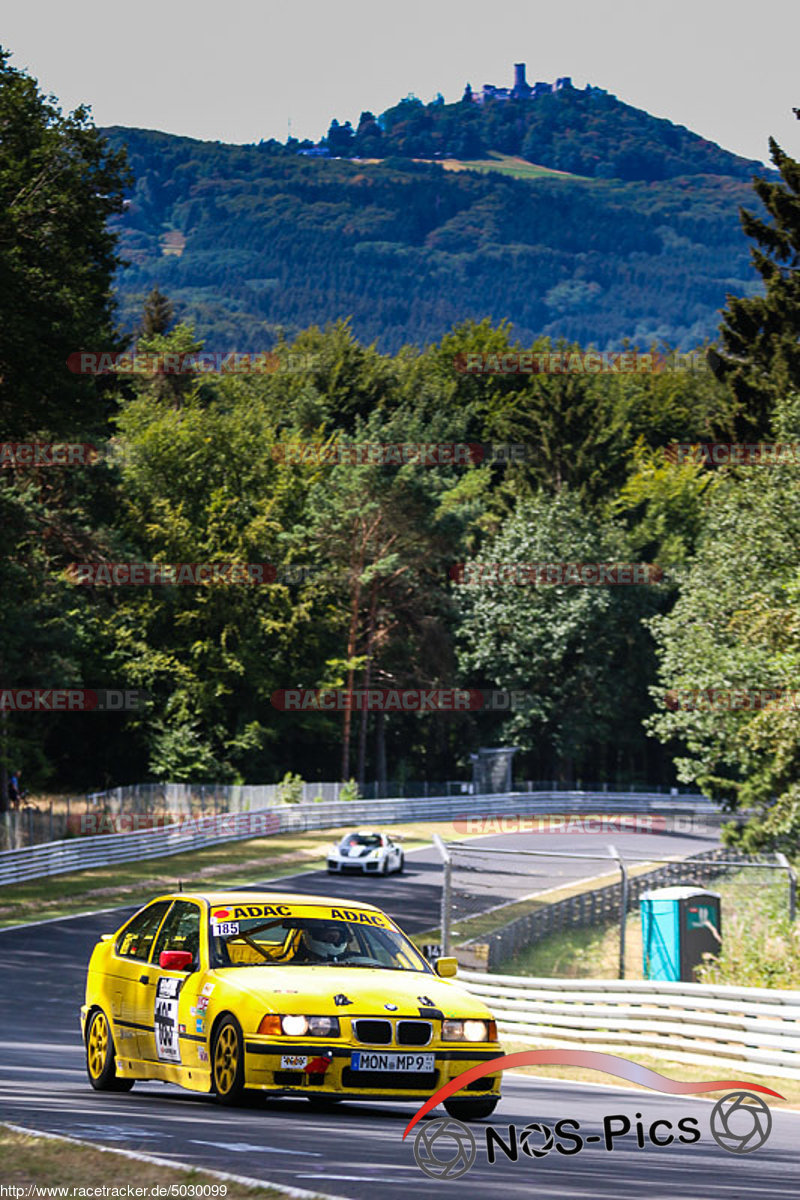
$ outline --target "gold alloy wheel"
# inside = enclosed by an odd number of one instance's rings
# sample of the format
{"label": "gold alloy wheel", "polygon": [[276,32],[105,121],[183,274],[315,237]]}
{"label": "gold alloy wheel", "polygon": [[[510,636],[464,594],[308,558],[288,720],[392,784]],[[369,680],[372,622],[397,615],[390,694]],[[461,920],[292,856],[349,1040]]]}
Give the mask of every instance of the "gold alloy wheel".
{"label": "gold alloy wheel", "polygon": [[89,1034],[87,1050],[87,1059],[89,1074],[95,1079],[99,1079],[105,1067],[109,1043],[109,1032],[108,1025],[105,1015],[101,1012],[97,1012],[93,1018]]}
{"label": "gold alloy wheel", "polygon": [[227,1095],[232,1090],[237,1075],[239,1059],[239,1050],[237,1034],[233,1025],[227,1023],[221,1030],[217,1039],[214,1054],[214,1074],[216,1089],[220,1095]]}

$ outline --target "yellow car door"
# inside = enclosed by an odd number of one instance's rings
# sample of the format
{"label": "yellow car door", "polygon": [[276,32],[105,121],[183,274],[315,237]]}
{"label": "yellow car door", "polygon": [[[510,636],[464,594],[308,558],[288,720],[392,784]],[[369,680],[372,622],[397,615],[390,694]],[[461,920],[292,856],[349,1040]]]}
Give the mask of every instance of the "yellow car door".
{"label": "yellow car door", "polygon": [[175,899],[161,927],[151,952],[147,983],[142,985],[141,1000],[148,1028],[145,1040],[143,1058],[164,1066],[163,1077],[177,1079],[175,1068],[198,1066],[197,1046],[206,1044],[205,1020],[197,1012],[197,995],[201,973],[201,906],[195,902]]}
{"label": "yellow car door", "polygon": [[148,1036],[152,1037],[152,1014],[147,1011],[144,992],[151,978],[150,958],[158,931],[170,907],[170,899],[161,899],[153,902],[134,916],[117,935],[113,952],[107,961],[106,977],[103,983],[104,998],[113,1026],[114,1038],[118,1054],[124,1058],[140,1059],[145,1056]]}

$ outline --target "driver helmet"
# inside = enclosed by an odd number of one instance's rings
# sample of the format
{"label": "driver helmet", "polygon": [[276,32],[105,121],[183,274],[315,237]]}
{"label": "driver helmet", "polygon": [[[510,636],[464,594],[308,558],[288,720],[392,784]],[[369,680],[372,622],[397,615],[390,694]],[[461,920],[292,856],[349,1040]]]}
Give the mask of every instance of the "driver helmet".
{"label": "driver helmet", "polygon": [[304,947],[313,954],[323,959],[335,960],[345,952],[348,940],[347,930],[338,922],[319,922],[303,931],[302,939]]}

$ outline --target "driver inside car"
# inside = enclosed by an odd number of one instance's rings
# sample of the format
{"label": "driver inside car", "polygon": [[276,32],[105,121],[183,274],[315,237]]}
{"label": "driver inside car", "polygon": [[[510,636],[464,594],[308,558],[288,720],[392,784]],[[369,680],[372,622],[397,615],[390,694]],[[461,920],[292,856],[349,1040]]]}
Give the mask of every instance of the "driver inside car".
{"label": "driver inside car", "polygon": [[303,929],[293,961],[297,963],[310,964],[319,963],[334,964],[341,960],[348,948],[348,932],[340,923],[319,921],[311,923]]}

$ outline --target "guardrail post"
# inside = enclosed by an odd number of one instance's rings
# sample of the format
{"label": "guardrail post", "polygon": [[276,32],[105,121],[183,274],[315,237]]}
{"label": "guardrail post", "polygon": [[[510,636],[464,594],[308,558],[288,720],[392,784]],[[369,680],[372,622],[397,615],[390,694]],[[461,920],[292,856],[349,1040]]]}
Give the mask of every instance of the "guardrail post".
{"label": "guardrail post", "polygon": [[621,875],[620,927],[619,948],[619,980],[625,980],[625,972],[626,927],[628,904],[628,871],[623,859],[614,845],[608,844],[609,853],[617,860]]}
{"label": "guardrail post", "polygon": [[785,854],[778,852],[776,858],[781,867],[787,871],[789,878],[789,916],[790,922],[794,922],[796,918],[796,906],[797,878],[795,870],[789,862]]}
{"label": "guardrail post", "polygon": [[442,955],[449,956],[451,947],[451,884],[452,862],[451,855],[438,833],[434,833],[433,840],[442,860],[443,866],[443,872],[441,902],[441,933]]}

